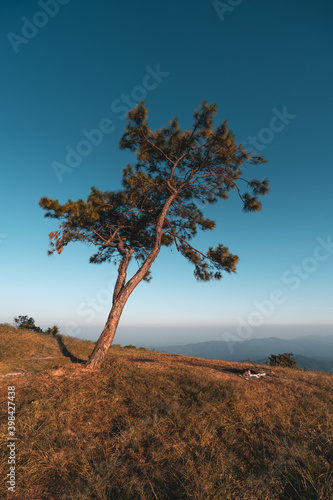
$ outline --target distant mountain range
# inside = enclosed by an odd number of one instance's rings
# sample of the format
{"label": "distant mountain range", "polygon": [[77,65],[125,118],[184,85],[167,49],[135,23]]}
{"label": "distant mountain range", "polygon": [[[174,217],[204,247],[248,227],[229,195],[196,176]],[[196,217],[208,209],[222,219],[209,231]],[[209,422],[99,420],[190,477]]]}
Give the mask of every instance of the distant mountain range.
{"label": "distant mountain range", "polygon": [[248,340],[234,342],[218,341],[212,341],[196,343],[184,345],[166,346],[158,347],[159,351],[168,353],[212,359],[231,361],[247,361],[249,357],[255,362],[260,363],[264,363],[268,361],[268,357],[272,354],[280,354],[288,352],[292,352],[299,368],[333,373],[333,335],[324,336],[316,335],[311,335],[288,340],[273,337],[269,338],[255,338]]}

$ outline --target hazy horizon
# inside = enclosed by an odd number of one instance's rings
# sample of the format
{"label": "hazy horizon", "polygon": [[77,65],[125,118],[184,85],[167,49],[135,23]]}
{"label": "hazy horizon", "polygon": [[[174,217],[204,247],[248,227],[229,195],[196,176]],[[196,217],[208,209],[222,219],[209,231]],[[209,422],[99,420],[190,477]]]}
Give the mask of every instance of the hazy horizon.
{"label": "hazy horizon", "polygon": [[[114,342],[123,346],[129,344],[146,347],[155,347],[171,345],[179,345],[212,341],[236,341],[249,340],[253,338],[266,338],[275,337],[289,340],[294,338],[312,335],[320,335],[325,336],[333,334],[333,324],[331,325],[266,325],[256,328],[251,335],[240,335],[236,326],[214,326],[156,325],[139,326],[129,325],[120,325],[115,337]],[[76,334],[69,335],[82,339],[96,341],[103,330],[103,325],[91,327],[83,326],[77,328]],[[61,327],[61,333],[66,335],[65,328]]]}

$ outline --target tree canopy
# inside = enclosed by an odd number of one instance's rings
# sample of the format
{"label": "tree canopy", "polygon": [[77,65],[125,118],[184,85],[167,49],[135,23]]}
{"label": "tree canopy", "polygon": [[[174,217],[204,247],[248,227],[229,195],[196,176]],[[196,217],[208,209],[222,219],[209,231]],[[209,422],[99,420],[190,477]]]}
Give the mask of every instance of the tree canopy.
{"label": "tree canopy", "polygon": [[14,317],[14,321],[16,326],[18,329],[22,329],[34,331],[38,333],[43,333],[43,330],[39,327],[35,325],[35,321],[33,317],[30,317],[26,315],[19,315],[18,317]]}
{"label": "tree canopy", "polygon": [[[109,261],[119,263],[118,275],[113,298],[113,308],[121,311],[129,295],[142,279],[150,280],[149,271],[162,246],[173,247],[193,264],[196,280],[204,281],[222,278],[222,272],[235,273],[239,256],[231,254],[227,246],[220,243],[204,252],[194,247],[190,242],[200,230],[213,230],[216,222],[205,217],[202,210],[205,205],[213,205],[219,200],[227,200],[231,191],[238,192],[244,212],[258,212],[262,207],[259,197],[268,193],[268,179],[260,180],[246,177],[244,170],[250,166],[267,162],[262,156],[249,153],[237,142],[226,121],[214,128],[213,119],[217,112],[217,106],[204,101],[195,112],[191,129],[182,131],[176,117],[160,130],[152,131],[149,126],[144,101],[128,112],[126,129],[120,141],[120,149],[132,151],[136,155],[137,163],[124,167],[122,175],[122,191],[102,191],[93,186],[86,202],[81,199],[61,204],[56,200],[44,197],[39,202],[46,216],[61,221],[59,229],[50,233],[50,253],[61,252],[68,243],[77,240],[97,247],[89,262],[97,264]],[[138,271],[126,282],[126,271],[132,257],[138,261]],[[114,321],[118,325],[119,318]]]}

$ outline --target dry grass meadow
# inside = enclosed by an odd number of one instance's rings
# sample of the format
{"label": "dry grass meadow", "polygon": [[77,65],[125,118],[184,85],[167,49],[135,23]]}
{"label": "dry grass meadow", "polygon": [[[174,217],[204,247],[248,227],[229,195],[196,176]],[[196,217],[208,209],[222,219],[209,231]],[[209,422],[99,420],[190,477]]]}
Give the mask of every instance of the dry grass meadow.
{"label": "dry grass meadow", "polygon": [[[79,361],[87,359],[94,345],[90,342],[62,336],[61,343],[51,336],[18,330],[7,325],[0,325],[0,432],[1,436],[0,467],[1,472],[0,498],[18,500],[98,500],[117,499],[124,500],[209,499],[238,500],[311,499],[328,500],[333,498],[332,464],[333,460],[333,388],[331,375],[285,368],[267,368],[268,378],[245,381],[240,374],[251,365],[210,360],[153,352],[143,349],[112,347],[106,364],[99,370],[87,371]],[[8,472],[7,423],[7,386],[16,386],[16,493],[7,492],[6,476]]]}

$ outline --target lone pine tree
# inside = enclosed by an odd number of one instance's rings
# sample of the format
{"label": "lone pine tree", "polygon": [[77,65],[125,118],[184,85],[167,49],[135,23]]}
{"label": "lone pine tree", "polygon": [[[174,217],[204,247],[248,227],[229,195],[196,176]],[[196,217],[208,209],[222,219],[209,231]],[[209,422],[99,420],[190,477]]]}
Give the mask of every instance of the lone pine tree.
{"label": "lone pine tree", "polygon": [[[101,365],[114,338],[123,309],[131,293],[141,281],[150,279],[150,269],[162,246],[174,247],[194,265],[194,275],[197,280],[206,281],[222,279],[222,272],[235,273],[238,257],[230,253],[228,247],[219,244],[205,252],[196,249],[189,243],[199,230],[213,230],[216,222],[205,217],[199,207],[215,204],[219,199],[226,200],[230,191],[236,190],[241,200],[244,212],[255,212],[261,210],[261,203],[257,198],[269,191],[267,180],[245,179],[242,168],[267,162],[261,156],[246,152],[241,144],[237,144],[225,120],[214,129],[213,119],[217,109],[215,104],[208,104],[205,100],[194,114],[193,127],[189,130],[181,131],[176,117],[160,130],[152,131],[149,127],[144,101],[128,112],[126,130],[120,141],[120,149],[135,152],[137,160],[134,166],[128,165],[123,169],[122,180],[123,189],[119,191],[101,191],[93,186],[86,200],[69,201],[62,205],[57,201],[43,196],[39,203],[46,212],[45,216],[61,221],[58,230],[50,233],[50,254],[56,251],[60,254],[65,246],[72,241],[79,241],[97,246],[96,252],[90,258],[90,262],[97,264],[113,260],[118,266],[118,276],[115,284],[111,309],[103,331],[86,365],[91,368]],[[139,268],[131,277],[127,278],[128,265],[135,258]]]}

